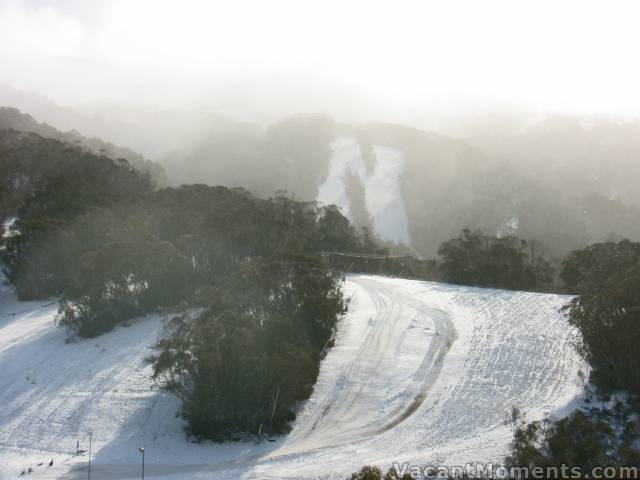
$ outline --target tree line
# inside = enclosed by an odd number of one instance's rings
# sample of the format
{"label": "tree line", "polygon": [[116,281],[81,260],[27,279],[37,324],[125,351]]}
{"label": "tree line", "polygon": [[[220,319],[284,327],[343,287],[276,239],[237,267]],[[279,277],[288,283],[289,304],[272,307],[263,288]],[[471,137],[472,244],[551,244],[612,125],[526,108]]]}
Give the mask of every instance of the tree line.
{"label": "tree line", "polygon": [[444,242],[439,248],[438,253],[441,259],[439,266],[443,281],[457,284],[505,289],[539,291],[548,291],[552,286],[554,278],[552,264],[544,257],[542,245],[534,241],[528,241],[512,236],[501,237],[488,235],[480,231],[475,231],[465,228],[458,237]]}

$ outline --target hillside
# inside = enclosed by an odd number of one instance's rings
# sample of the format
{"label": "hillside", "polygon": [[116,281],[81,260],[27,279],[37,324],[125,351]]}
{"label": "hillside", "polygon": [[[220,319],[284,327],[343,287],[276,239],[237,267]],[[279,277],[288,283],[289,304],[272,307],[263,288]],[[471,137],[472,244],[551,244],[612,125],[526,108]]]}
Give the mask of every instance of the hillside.
{"label": "hillside", "polygon": [[637,160],[640,155],[640,123],[637,119],[626,121],[601,115],[580,116],[565,114],[552,114],[541,117],[535,117],[523,113],[470,120],[465,128],[458,128],[460,137],[492,158],[501,158],[509,161],[517,170],[541,183],[563,190],[569,196],[581,196],[596,194],[631,205],[640,206],[640,197],[635,180],[640,174],[640,167]]}
{"label": "hillside", "polygon": [[[633,125],[623,126],[600,122],[588,129],[573,119],[551,119],[526,129],[505,131],[499,140],[485,130],[465,130],[466,141],[399,125],[377,122],[357,126],[340,123],[325,115],[297,115],[264,127],[211,118],[189,117],[189,138],[168,123],[161,129],[181,143],[163,151],[160,163],[150,162],[133,151],[74,131],[62,132],[12,108],[0,108],[0,127],[35,133],[114,159],[126,158],[133,167],[151,174],[157,185],[202,183],[244,188],[264,198],[285,190],[300,200],[334,204],[358,227],[367,227],[382,240],[398,244],[422,256],[434,258],[440,245],[467,227],[496,235],[512,235],[540,244],[550,258],[558,258],[594,242],[621,238],[640,239],[640,225],[635,220],[640,214],[629,180],[632,176],[619,175],[620,168],[634,158]],[[621,167],[609,168],[608,158]],[[539,162],[549,168],[534,169]]]}
{"label": "hillside", "polygon": [[[499,235],[513,234],[542,244],[551,257],[562,257],[573,249],[610,238],[640,239],[640,228],[634,220],[640,212],[627,195],[616,199],[610,195],[612,185],[624,186],[617,177],[605,184],[590,184],[591,188],[575,188],[575,178],[597,176],[599,170],[579,163],[580,149],[572,150],[574,160],[555,176],[560,152],[541,154],[539,161],[550,166],[532,174],[533,166],[538,164],[536,142],[525,156],[522,151],[490,149],[475,138],[469,142],[399,125],[378,122],[355,126],[339,123],[324,115],[297,115],[263,128],[249,125],[231,125],[202,138],[189,149],[162,159],[172,181],[178,183],[200,182],[244,187],[258,195],[267,196],[278,190],[287,190],[303,200],[317,200],[323,203],[334,203],[358,226],[369,228],[383,240],[407,245],[423,256],[434,257],[441,243],[456,235],[466,226]],[[608,147],[600,145],[600,157],[607,158]],[[518,161],[511,161],[510,151]]]}
{"label": "hillside", "polygon": [[[586,368],[570,346],[574,334],[557,309],[568,301],[568,297],[480,289],[368,276],[349,276],[345,288],[352,300],[349,311],[340,323],[336,345],[321,364],[320,376],[312,397],[304,404],[289,436],[257,445],[243,442],[218,445],[186,443],[182,421],[174,415],[180,406],[176,398],[152,385],[151,366],[144,361],[161,330],[161,317],[142,318],[96,339],[66,344],[64,332],[53,327],[54,306],[49,301],[18,303],[9,287],[3,287],[0,300],[0,367],[4,373],[0,380],[0,478],[12,478],[31,465],[37,478],[86,478],[87,452],[75,457],[77,440],[82,451],[88,448],[88,432],[93,432],[92,478],[138,478],[140,465],[139,445],[146,448],[146,477],[151,478],[227,478],[245,475],[266,479],[316,478],[319,473],[335,479],[365,464],[388,464],[394,461],[429,462],[454,465],[471,459],[500,461],[505,454],[513,431],[506,421],[514,405],[524,411],[528,420],[540,419],[546,413],[559,412],[581,392],[579,371]],[[53,458],[54,467],[36,466]]]}
{"label": "hillside", "polygon": [[[141,182],[152,184],[146,176],[141,175],[126,162],[113,160],[103,154],[96,155],[80,145],[43,137],[37,133],[0,129],[0,222],[4,222],[8,217],[17,215],[20,208],[24,208],[26,203],[34,202],[35,193],[44,194],[46,186],[58,182],[61,195],[49,201],[49,208],[57,201],[64,201],[62,197],[70,193],[71,187],[85,193],[84,201],[76,203],[76,207],[81,209],[90,205],[90,198],[98,195],[98,191],[113,189],[115,191],[126,189],[125,176],[140,177]],[[94,183],[83,183],[78,180],[90,171],[93,171]],[[66,189],[60,183],[64,177],[70,183]],[[111,179],[106,179],[107,172],[116,173]]]}
{"label": "hillside", "polygon": [[42,137],[56,140],[80,147],[94,154],[108,157],[114,160],[125,159],[135,168],[150,175],[158,186],[165,186],[167,182],[166,174],[163,168],[158,164],[146,159],[141,155],[128,148],[116,145],[98,138],[87,138],[74,129],[63,133],[52,126],[45,123],[39,123],[27,113],[23,113],[16,108],[0,106],[0,130],[13,130],[34,133]]}
{"label": "hillside", "polygon": [[[63,133],[11,108],[0,109],[0,127],[29,131],[77,145],[99,155],[127,159],[134,167],[151,173],[158,185],[201,183],[245,188],[264,198],[284,189],[301,200],[336,204],[357,226],[370,228],[382,240],[399,243],[422,256],[434,257],[440,244],[458,234],[464,226],[499,235],[513,234],[542,245],[550,257],[562,257],[572,250],[599,241],[619,238],[640,239],[639,208],[631,182],[634,176],[620,173],[630,169],[638,150],[634,135],[636,124],[618,124],[601,120],[589,126],[580,117],[550,118],[533,125],[515,123],[508,128],[490,119],[458,131],[459,139],[404,126],[380,122],[357,125],[341,123],[324,114],[295,115],[266,126],[234,122],[218,116],[194,112],[157,112],[132,122],[128,112],[109,111],[110,127],[95,130],[132,146],[158,139],[155,159],[160,163],[150,162],[132,151],[95,138],[87,139],[74,130]],[[63,121],[58,106],[50,116],[65,125],[77,125],[82,117]],[[51,108],[43,108],[40,102],[30,102],[46,116]]]}
{"label": "hillside", "polygon": [[166,156],[169,152],[184,152],[203,138],[217,131],[227,129],[236,124],[223,116],[205,109],[197,109],[185,107],[159,108],[141,108],[135,105],[62,105],[46,97],[27,91],[14,88],[0,81],[0,105],[4,105],[14,107],[33,116],[39,122],[44,122],[63,132],[77,130],[87,137],[97,137],[118,145],[124,146],[153,160]]}

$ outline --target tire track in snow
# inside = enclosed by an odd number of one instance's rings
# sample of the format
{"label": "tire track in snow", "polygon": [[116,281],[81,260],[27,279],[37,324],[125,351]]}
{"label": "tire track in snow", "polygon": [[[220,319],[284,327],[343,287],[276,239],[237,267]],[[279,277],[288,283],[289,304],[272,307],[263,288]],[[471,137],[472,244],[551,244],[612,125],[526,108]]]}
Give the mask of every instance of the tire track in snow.
{"label": "tire track in snow", "polygon": [[[530,413],[529,420],[539,418],[576,393],[576,371],[584,366],[570,346],[573,334],[558,309],[569,299],[557,296],[479,289],[380,277],[355,275],[346,282],[347,293],[354,296],[348,313],[340,322],[334,346],[323,361],[312,397],[303,405],[290,435],[269,444],[186,445],[179,420],[172,417],[177,405],[170,396],[139,388],[150,385],[148,368],[140,362],[153,341],[160,322],[149,321],[105,335],[99,343],[108,346],[107,353],[94,352],[93,343],[64,346],[61,332],[52,333],[50,321],[25,315],[5,324],[6,351],[0,357],[0,367],[12,360],[49,371],[54,390],[24,384],[21,369],[9,368],[0,397],[9,402],[0,408],[0,450],[44,452],[73,447],[79,433],[88,431],[96,418],[100,435],[96,446],[95,478],[135,479],[139,472],[138,445],[148,446],[148,477],[297,479],[318,477],[318,473],[341,477],[365,464],[387,465],[394,461],[418,463],[458,464],[467,460],[486,461],[501,459],[510,440],[511,430],[503,420],[513,405]],[[70,471],[38,471],[38,478],[86,478],[86,459],[75,459]],[[37,423],[42,417],[57,427],[45,433]],[[94,366],[88,375],[81,355]],[[47,362],[55,357],[64,371]]]}
{"label": "tire track in snow", "polygon": [[[346,362],[339,366],[335,385],[316,409],[316,413],[309,419],[299,419],[287,443],[294,445],[273,453],[289,453],[349,443],[367,438],[390,430],[409,418],[423,403],[430,387],[438,377],[444,357],[456,339],[455,329],[449,316],[445,311],[432,308],[420,301],[372,278],[353,276],[351,280],[358,285],[357,294],[361,304],[364,296],[373,305],[372,314],[367,321],[361,345],[352,358],[336,360]],[[400,404],[381,413],[369,411],[373,401],[383,405],[390,399],[385,398],[385,391],[392,383],[397,383],[396,399],[401,399]],[[423,327],[430,326],[427,341],[417,345],[406,344],[406,332],[412,328],[412,321]],[[407,353],[411,353],[413,365],[405,367],[400,365]],[[394,374],[400,369],[404,370],[405,378],[394,381]]]}

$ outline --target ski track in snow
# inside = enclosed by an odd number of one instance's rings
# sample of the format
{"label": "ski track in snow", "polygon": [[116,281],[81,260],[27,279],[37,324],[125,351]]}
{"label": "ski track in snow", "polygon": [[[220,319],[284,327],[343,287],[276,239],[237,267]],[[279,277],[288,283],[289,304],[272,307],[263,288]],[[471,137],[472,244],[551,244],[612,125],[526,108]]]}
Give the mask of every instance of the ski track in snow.
{"label": "ski track in snow", "polygon": [[[504,422],[515,405],[533,420],[562,409],[582,392],[578,372],[586,367],[570,346],[574,333],[558,310],[569,300],[564,296],[490,290],[365,275],[348,276],[345,289],[351,300],[349,312],[339,325],[335,344],[323,361],[313,396],[303,405],[289,436],[265,443],[187,444],[182,421],[176,416],[179,400],[153,386],[150,366],[145,362],[161,326],[161,318],[149,317],[94,339],[65,345],[63,332],[52,325],[57,305],[46,302],[17,302],[7,286],[0,294],[0,479],[16,478],[23,469],[34,467],[33,478],[86,478],[87,455],[73,456],[79,438],[81,450],[88,448],[88,431],[94,431],[92,478],[119,479],[140,478],[140,445],[146,448],[145,477],[171,479],[196,478],[258,478],[262,479],[341,478],[365,464],[389,465],[394,461],[416,464],[464,465],[469,462],[502,461],[511,440],[512,427]],[[45,466],[51,457],[56,461],[52,468]]]}

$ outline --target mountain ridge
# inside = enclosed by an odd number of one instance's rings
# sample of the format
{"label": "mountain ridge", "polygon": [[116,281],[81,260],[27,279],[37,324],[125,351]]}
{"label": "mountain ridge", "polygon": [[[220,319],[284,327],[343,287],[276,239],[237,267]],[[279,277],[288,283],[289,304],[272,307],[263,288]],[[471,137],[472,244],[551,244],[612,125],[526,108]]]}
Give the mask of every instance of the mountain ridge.
{"label": "mountain ridge", "polygon": [[0,106],[0,130],[13,130],[33,133],[45,138],[53,139],[78,146],[94,154],[108,157],[114,160],[125,159],[133,167],[151,176],[158,186],[165,186],[168,182],[164,168],[155,162],[146,159],[140,154],[126,147],[119,146],[96,137],[85,137],[76,129],[63,132],[46,123],[39,123],[30,115],[14,107]]}

